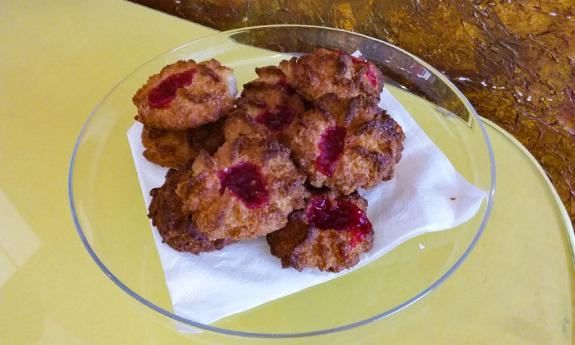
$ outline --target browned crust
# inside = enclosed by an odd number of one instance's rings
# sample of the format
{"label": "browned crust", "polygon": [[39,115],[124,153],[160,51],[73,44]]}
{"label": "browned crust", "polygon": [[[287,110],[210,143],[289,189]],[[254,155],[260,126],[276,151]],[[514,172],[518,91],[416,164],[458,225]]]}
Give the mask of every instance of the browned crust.
{"label": "browned crust", "polygon": [[[289,140],[289,132],[296,118],[300,117],[306,110],[303,100],[285,81],[285,76],[281,70],[274,66],[269,66],[255,69],[258,75],[257,79],[244,85],[244,88],[240,97],[235,101],[235,109],[230,119],[227,123],[224,131],[227,140],[232,140],[243,135],[247,135],[281,141],[285,143]],[[285,113],[285,111],[289,112],[288,118],[291,118],[291,123],[287,123],[279,128],[270,128],[258,120],[261,115],[266,113]]]}
{"label": "browned crust", "polygon": [[[302,115],[294,125],[290,146],[297,164],[306,174],[310,183],[316,187],[326,186],[337,190],[345,194],[349,194],[360,188],[370,188],[381,182],[392,178],[395,165],[399,162],[403,148],[402,142],[405,137],[401,128],[393,119],[377,106],[377,100],[369,97],[360,96],[349,99],[339,99],[335,94],[327,94],[318,100],[315,108]],[[324,132],[329,128],[339,126],[346,128],[346,136],[344,150],[336,165],[332,176],[326,176],[317,169],[315,163],[320,151],[318,145]]]}
{"label": "browned crust", "polygon": [[223,130],[225,139],[227,141],[232,141],[240,137],[252,137],[260,139],[265,140],[266,136],[266,132],[262,129],[258,128],[258,124],[254,123],[251,117],[247,116],[244,112],[234,111],[226,120]]}
{"label": "browned crust", "polygon": [[259,77],[254,81],[269,83],[267,84],[276,84],[282,81],[285,81],[286,77],[282,70],[276,66],[267,66],[263,67],[259,67],[254,70]]}
{"label": "browned crust", "polygon": [[[137,120],[148,126],[161,129],[181,130],[193,128],[216,121],[232,108],[235,97],[235,86],[230,87],[231,83],[236,84],[231,69],[222,65],[217,61],[213,59],[196,64],[193,60],[182,61],[166,66],[157,74],[150,77],[146,83],[137,92],[132,100],[138,109]],[[159,83],[171,75],[183,72],[191,69],[196,70],[193,81],[190,85],[177,90],[176,95],[167,108],[152,108],[148,101],[148,95]]]}
{"label": "browned crust", "polygon": [[[303,202],[306,192],[303,185],[305,178],[295,167],[290,158],[290,150],[277,142],[248,137],[240,137],[225,143],[213,157],[202,151],[192,166],[192,177],[180,183],[175,191],[184,201],[184,209],[190,212],[199,230],[212,240],[224,238],[247,239],[258,237],[281,228],[286,225],[288,215],[294,210],[303,207]],[[228,190],[222,190],[217,173],[242,162],[253,163],[259,167],[264,178],[266,187],[269,194],[267,203],[258,208],[249,208]]]}
{"label": "browned crust", "polygon": [[[289,222],[287,226],[266,236],[272,255],[281,259],[282,267],[292,267],[300,271],[306,268],[317,268],[322,271],[338,272],[356,265],[359,261],[361,253],[369,251],[373,244],[373,231],[368,234],[363,241],[354,246],[350,245],[351,234],[347,231],[331,229],[318,229],[308,224],[304,210],[299,210],[290,215]],[[344,198],[353,203],[365,212],[367,207],[367,202],[356,194]],[[338,193],[328,192],[331,198],[339,198]]]}
{"label": "browned crust", "polygon": [[171,169],[167,173],[165,182],[161,187],[152,189],[150,193],[152,200],[150,204],[148,216],[161,235],[162,241],[177,251],[188,252],[195,254],[203,252],[218,250],[222,248],[233,241],[226,239],[210,240],[198,230],[194,223],[191,215],[187,214],[182,211],[182,202],[175,192],[175,189],[180,180],[185,179],[190,171],[183,169],[181,170]]}
{"label": "browned crust", "polygon": [[[341,98],[348,98],[360,95],[379,97],[383,87],[383,76],[380,70],[371,62],[354,63],[352,57],[345,53],[319,48],[312,53],[280,62],[280,68],[286,76],[288,83],[294,87],[306,100],[313,101],[328,93],[332,93]],[[375,86],[371,85],[366,72],[372,73],[376,82]]]}
{"label": "browned crust", "polygon": [[166,167],[176,168],[181,167],[193,161],[197,156],[201,150],[205,150],[213,154],[224,142],[223,126],[224,122],[223,119],[213,123],[201,126],[197,128],[186,130],[165,130],[144,126],[141,136],[142,142],[145,149],[143,153],[144,157],[151,162]]}

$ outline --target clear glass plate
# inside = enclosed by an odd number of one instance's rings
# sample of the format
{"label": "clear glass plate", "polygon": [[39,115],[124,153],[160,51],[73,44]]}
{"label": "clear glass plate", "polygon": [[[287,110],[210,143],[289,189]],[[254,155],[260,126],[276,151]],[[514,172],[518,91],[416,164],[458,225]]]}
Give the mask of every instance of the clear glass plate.
{"label": "clear glass plate", "polygon": [[[495,165],[489,139],[476,112],[458,89],[436,70],[420,59],[390,44],[367,36],[330,28],[292,25],[275,25],[247,28],[219,33],[188,43],[163,54],[142,65],[115,86],[89,116],[77,140],[71,161],[68,181],[70,205],[78,233],[90,255],[108,277],[130,296],[167,317],[199,329],[234,335],[272,338],[307,336],[337,332],[366,324],[393,314],[417,301],[439,286],[461,265],[480,237],[489,217],[495,191]],[[444,152],[456,168],[467,180],[490,193],[487,201],[471,220],[453,230],[427,234],[408,241],[371,264],[347,275],[207,325],[173,313],[162,270],[153,240],[125,132],[133,123],[136,110],[131,101],[133,95],[149,76],[156,73],[164,66],[181,59],[193,59],[197,61],[214,58],[233,68],[240,86],[255,77],[254,67],[276,64],[288,54],[309,52],[318,46],[349,52],[360,50],[364,56],[378,64],[387,74],[386,86],[403,104],[429,136]]]}

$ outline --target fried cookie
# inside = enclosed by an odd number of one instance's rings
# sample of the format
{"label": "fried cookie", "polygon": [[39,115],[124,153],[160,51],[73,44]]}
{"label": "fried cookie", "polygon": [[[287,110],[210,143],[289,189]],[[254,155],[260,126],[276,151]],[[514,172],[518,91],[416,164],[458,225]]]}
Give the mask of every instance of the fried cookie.
{"label": "fried cookie", "polygon": [[369,251],[373,244],[373,228],[366,215],[367,201],[356,193],[349,196],[342,196],[335,192],[314,193],[308,200],[305,209],[297,211],[290,215],[289,222],[285,228],[269,234],[265,236],[272,254],[281,259],[282,267],[292,267],[300,271],[306,268],[316,267],[322,271],[338,272],[356,265],[359,261],[361,253]]}
{"label": "fried cookie", "polygon": [[296,120],[292,128],[290,145],[295,159],[301,170],[305,172],[311,185],[318,187],[327,186],[348,195],[359,188],[369,188],[393,177],[394,166],[399,162],[403,148],[404,133],[399,125],[381,109],[377,107],[377,98],[361,96],[341,100],[335,94],[326,94],[318,100],[314,109],[308,111]]}
{"label": "fried cookie", "polygon": [[196,158],[201,150],[205,150],[210,153],[214,153],[224,143],[223,126],[224,121],[223,119],[213,123],[187,130],[165,130],[144,126],[141,136],[142,142],[145,149],[143,153],[144,157],[151,162],[162,166],[175,168],[184,166]]}
{"label": "fried cookie", "polygon": [[312,53],[298,57],[294,57],[289,60],[285,60],[280,63],[280,68],[285,75],[288,83],[308,101],[313,101],[328,93],[333,93],[342,98],[348,98],[360,95],[379,97],[383,87],[383,76],[381,71],[371,62],[359,57],[353,57],[345,53],[319,48]]}
{"label": "fried cookie", "polygon": [[181,130],[195,128],[205,124],[215,122],[231,109],[237,93],[236,82],[231,69],[222,65],[217,61],[213,59],[196,64],[193,60],[180,61],[164,67],[161,72],[150,77],[145,85],[141,87],[132,99],[138,110],[137,120],[148,126],[161,129]]}
{"label": "fried cookie", "polygon": [[279,68],[271,66],[256,69],[257,79],[244,85],[241,96],[236,101],[236,108],[225,127],[225,134],[227,141],[243,135],[253,135],[264,138],[275,139],[282,141],[286,141],[286,135],[295,119],[300,116],[306,110],[302,99],[285,81],[285,77]]}
{"label": "fried cookie", "polygon": [[288,215],[294,210],[302,208],[306,191],[304,185],[305,177],[296,168],[290,158],[290,150],[276,141],[267,141],[251,137],[241,137],[226,142],[212,157],[203,151],[192,164],[192,177],[181,182],[175,191],[183,199],[183,209],[191,213],[197,228],[211,240],[230,238],[235,240],[255,238],[284,227],[287,223]]}
{"label": "fried cookie", "polygon": [[188,252],[195,254],[203,252],[218,250],[234,241],[227,239],[210,240],[197,229],[190,214],[187,214],[182,211],[182,201],[175,192],[177,186],[181,179],[185,178],[189,171],[185,169],[178,170],[174,169],[170,169],[167,174],[165,182],[161,187],[152,189],[150,193],[152,200],[149,206],[149,211],[148,216],[161,235],[162,241],[177,251]]}

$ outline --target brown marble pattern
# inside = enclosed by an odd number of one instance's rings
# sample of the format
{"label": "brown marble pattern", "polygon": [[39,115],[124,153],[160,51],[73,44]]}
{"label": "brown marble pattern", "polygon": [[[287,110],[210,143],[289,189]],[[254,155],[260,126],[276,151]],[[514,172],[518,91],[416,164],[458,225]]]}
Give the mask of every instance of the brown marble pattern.
{"label": "brown marble pattern", "polygon": [[518,138],[534,155],[544,167],[555,185],[575,224],[575,0],[569,0],[383,0],[137,0],[136,2],[203,24],[222,30],[246,26],[281,23],[294,23],[332,26],[360,32],[389,41],[421,57],[445,73],[467,96],[481,115],[494,121]]}

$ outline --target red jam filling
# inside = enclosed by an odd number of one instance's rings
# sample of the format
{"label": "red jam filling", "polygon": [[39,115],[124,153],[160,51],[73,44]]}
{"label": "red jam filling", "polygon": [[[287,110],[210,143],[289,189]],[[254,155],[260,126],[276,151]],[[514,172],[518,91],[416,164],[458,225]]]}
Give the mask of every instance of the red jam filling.
{"label": "red jam filling", "polygon": [[352,248],[356,246],[362,242],[366,240],[367,236],[370,231],[371,227],[371,222],[370,225],[370,229],[358,228],[351,231],[352,236],[348,243]]}
{"label": "red jam filling", "polygon": [[243,162],[223,170],[218,173],[221,186],[221,193],[223,193],[226,188],[230,190],[232,194],[238,198],[249,208],[256,208],[262,205],[268,201],[268,191],[267,191],[264,178],[257,165],[247,162]]}
{"label": "red jam filling", "polygon": [[331,202],[326,196],[319,196],[312,199],[306,211],[306,215],[309,223],[314,226],[320,229],[333,229],[343,231],[350,231],[351,235],[349,242],[350,246],[354,247],[366,239],[369,234],[372,230],[372,225],[367,216],[361,209],[351,202],[344,200],[338,200]]}
{"label": "red jam filling", "polygon": [[294,111],[290,108],[285,106],[279,106],[272,109],[268,109],[256,117],[256,121],[261,124],[270,130],[275,132],[282,131],[292,123],[295,117]]}
{"label": "red jam filling", "polygon": [[344,127],[329,127],[322,135],[318,147],[320,152],[315,163],[318,170],[323,174],[329,177],[331,177],[335,169],[337,160],[341,157],[344,147],[346,131]]}
{"label": "red jam filling", "polygon": [[150,92],[148,96],[148,100],[151,107],[156,108],[164,108],[168,107],[172,100],[176,97],[176,93],[178,89],[186,86],[192,83],[193,77],[196,72],[195,68],[190,70],[172,75],[162,81],[154,88]]}
{"label": "red jam filling", "polygon": [[372,86],[372,87],[376,88],[378,84],[378,80],[376,71],[374,70],[375,68],[376,67],[372,65],[368,65],[368,68],[366,72],[365,71],[365,76],[368,81]]}
{"label": "red jam filling", "polygon": [[357,57],[351,56],[352,62],[354,64],[365,64],[368,62],[362,57]]}

